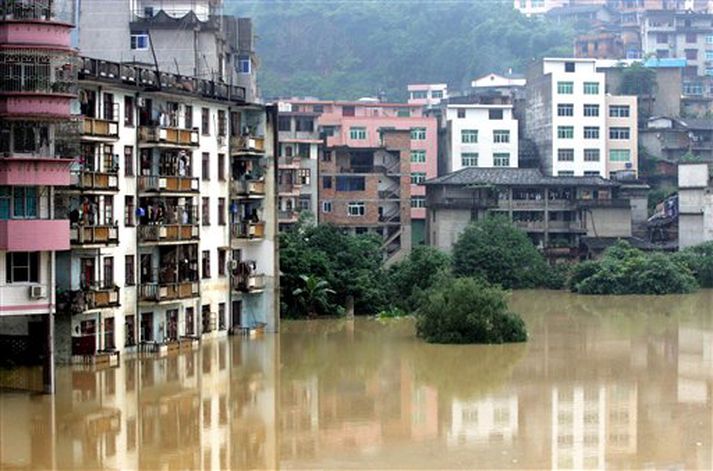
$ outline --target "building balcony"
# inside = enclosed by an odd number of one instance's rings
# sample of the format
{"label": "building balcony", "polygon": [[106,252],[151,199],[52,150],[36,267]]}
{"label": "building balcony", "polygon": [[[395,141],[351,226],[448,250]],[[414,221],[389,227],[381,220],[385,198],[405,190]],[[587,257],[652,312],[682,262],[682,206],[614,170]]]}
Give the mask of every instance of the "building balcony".
{"label": "building balcony", "polygon": [[159,225],[142,225],[138,226],[138,239],[140,243],[184,242],[189,241],[195,241],[199,239],[199,226],[196,224],[161,224]]}
{"label": "building balcony", "polygon": [[0,250],[11,252],[34,251],[61,251],[70,249],[70,241],[69,220],[65,219],[12,219],[8,220],[0,220]]}
{"label": "building balcony", "polygon": [[245,293],[259,293],[265,290],[266,283],[265,274],[250,273],[252,274],[240,275],[233,275],[231,279],[231,285],[233,290]]}
{"label": "building balcony", "polygon": [[426,204],[435,208],[454,209],[477,209],[481,208],[484,209],[498,206],[498,201],[494,198],[487,198],[485,199],[479,198],[446,197],[434,201],[430,201]]}
{"label": "building balcony", "polygon": [[265,153],[265,138],[261,136],[238,136],[230,138],[230,149],[231,155],[237,156],[254,154],[261,155]]}
{"label": "building balcony", "polygon": [[628,199],[616,198],[610,199],[577,199],[577,205],[582,208],[630,208],[630,202]]}
{"label": "building balcony", "polygon": [[99,172],[82,170],[71,174],[71,187],[84,191],[113,192],[118,192],[118,172]]}
{"label": "building balcony", "polygon": [[77,96],[73,94],[63,93],[23,92],[0,92],[0,116],[9,117],[27,118],[29,117],[51,119],[71,119],[71,101]]}
{"label": "building balcony", "polygon": [[299,217],[299,212],[294,210],[278,210],[278,221],[281,223],[294,223],[298,221]]}
{"label": "building balcony", "polygon": [[183,299],[189,299],[199,297],[199,283],[196,281],[184,281],[186,282],[164,283],[144,283],[140,285],[139,294],[140,300],[144,302],[154,302],[173,301]]}
{"label": "building balcony", "polygon": [[165,145],[168,147],[181,147],[190,148],[199,146],[199,134],[198,130],[192,129],[185,129],[169,127],[155,126],[141,126],[139,129],[139,140],[140,144],[157,145]]}
{"label": "building balcony", "polygon": [[49,186],[68,186],[70,183],[70,167],[72,159],[36,157],[12,156],[10,157],[0,157],[0,185]]}
{"label": "building balcony", "polygon": [[85,117],[83,121],[82,132],[82,140],[101,141],[114,141],[119,139],[119,123],[116,121],[94,118]]}
{"label": "building balcony", "polygon": [[252,222],[252,221],[249,222],[245,222],[235,223],[231,225],[231,238],[236,239],[262,239],[265,235],[265,221]]}
{"label": "building balcony", "polygon": [[16,16],[6,16],[5,19],[13,19],[16,21],[8,21],[0,22],[0,43],[5,44],[13,44],[30,45],[41,48],[42,47],[63,48],[70,49],[71,45],[71,33],[73,26],[69,24],[56,22],[50,22],[45,20],[17,18]]}
{"label": "building balcony", "polygon": [[233,195],[255,198],[261,198],[265,196],[265,180],[238,180],[231,182],[231,191]]}
{"label": "building balcony", "polygon": [[153,192],[170,193],[197,193],[199,190],[199,182],[198,178],[177,176],[140,176],[138,180],[139,188],[139,192],[149,193]]}
{"label": "building balcony", "polygon": [[119,241],[119,232],[118,225],[84,225],[78,224],[70,227],[70,241],[73,246],[84,246],[99,245],[106,246],[117,245]]}
{"label": "building balcony", "polygon": [[299,170],[301,167],[301,161],[300,157],[290,156],[292,157],[280,157],[278,161],[278,168],[286,170]]}
{"label": "building balcony", "polygon": [[84,302],[84,309],[86,310],[107,308],[120,306],[120,288],[114,285],[108,286],[97,283],[84,288],[83,292]]}
{"label": "building balcony", "polygon": [[278,194],[283,195],[299,195],[300,191],[302,185],[298,183],[292,182],[286,183],[278,183]]}

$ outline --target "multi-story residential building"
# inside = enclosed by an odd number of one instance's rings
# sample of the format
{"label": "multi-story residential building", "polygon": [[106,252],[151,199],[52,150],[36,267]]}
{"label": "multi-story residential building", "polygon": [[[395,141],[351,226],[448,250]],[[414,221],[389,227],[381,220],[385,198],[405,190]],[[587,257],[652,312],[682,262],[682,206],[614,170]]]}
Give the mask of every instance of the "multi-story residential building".
{"label": "multi-story residential building", "polygon": [[607,241],[632,237],[632,209],[634,202],[624,195],[620,183],[597,176],[587,177],[557,177],[543,176],[538,169],[494,168],[465,168],[427,182],[427,228],[428,244],[449,252],[460,234],[471,221],[482,219],[490,215],[502,215],[524,230],[536,245],[550,258],[563,258],[587,255],[586,248],[590,239]]}
{"label": "multi-story residential building", "polygon": [[678,167],[678,234],[679,250],[713,240],[713,171],[710,163],[680,163]]}
{"label": "multi-story residential building", "polygon": [[408,104],[420,105],[428,108],[438,106],[442,100],[448,99],[448,93],[447,84],[440,83],[442,84],[408,84]]}
{"label": "multi-story residential building", "polygon": [[63,312],[57,323],[57,351],[64,360],[113,362],[118,352],[157,352],[194,345],[198,339],[210,338],[247,328],[262,327],[273,332],[277,327],[276,195],[273,153],[275,116],[263,107],[245,102],[245,88],[212,81],[166,73],[156,74],[154,69],[83,57],[80,67],[80,99],[83,122],[81,157],[73,172],[72,187],[62,195],[60,207],[71,223],[71,251],[57,255],[58,310]]}
{"label": "multi-story residential building", "polygon": [[70,183],[70,163],[77,157],[76,130],[72,122],[71,103],[77,98],[76,67],[76,51],[71,48],[70,34],[72,30],[73,12],[71,3],[44,0],[31,2],[3,0],[0,4],[0,35],[3,39],[0,66],[0,346],[3,358],[23,362],[33,362],[43,358],[44,368],[43,386],[46,392],[54,391],[54,373],[53,324],[56,304],[54,290],[57,252],[69,249],[69,218],[55,209],[55,193]]}
{"label": "multi-story residential building", "polygon": [[690,118],[653,117],[647,122],[647,126],[639,132],[642,147],[653,157],[671,162],[679,162],[685,154],[690,154],[707,162],[713,162],[713,123],[710,119]]}
{"label": "multi-story residential building", "polygon": [[302,111],[299,105],[285,102],[278,104],[279,114],[277,126],[279,142],[278,154],[279,158],[278,183],[278,214],[280,228],[285,228],[297,221],[300,211],[308,211],[314,216],[318,216],[318,157],[321,141],[317,121],[320,114],[312,109],[308,111]]}
{"label": "multi-story residential building", "polygon": [[[253,28],[250,19],[223,15],[223,0],[135,0],[113,8],[108,13],[106,2],[99,0],[82,0],[79,15],[79,45],[83,54],[116,62],[128,62],[154,66],[159,70],[210,80],[220,81],[245,88],[247,101],[254,102],[258,98],[255,72],[257,58],[254,51]],[[106,21],[109,13],[112,20]]]}
{"label": "multi-story residential building", "polygon": [[518,167],[518,122],[513,115],[513,104],[460,103],[456,100],[450,100],[444,108],[445,134],[445,145],[442,153],[444,170],[440,173],[449,173],[465,167]]}
{"label": "multi-story residential building", "polygon": [[513,7],[528,16],[535,15],[541,15],[546,13],[551,9],[570,4],[571,0],[513,0]]}
{"label": "multi-story residential building", "polygon": [[605,93],[605,73],[597,71],[595,59],[553,59],[547,58],[532,67],[528,80],[526,114],[526,134],[538,147],[543,171],[548,175],[571,176],[610,176],[610,172],[615,172],[624,169],[637,175],[638,156],[636,143],[637,119],[636,97],[619,97]]}
{"label": "multi-story residential building", "polygon": [[493,89],[502,91],[506,91],[514,89],[520,89],[526,85],[526,77],[520,74],[516,74],[510,69],[507,74],[490,73],[479,77],[471,81],[471,87],[476,90],[487,89]]}

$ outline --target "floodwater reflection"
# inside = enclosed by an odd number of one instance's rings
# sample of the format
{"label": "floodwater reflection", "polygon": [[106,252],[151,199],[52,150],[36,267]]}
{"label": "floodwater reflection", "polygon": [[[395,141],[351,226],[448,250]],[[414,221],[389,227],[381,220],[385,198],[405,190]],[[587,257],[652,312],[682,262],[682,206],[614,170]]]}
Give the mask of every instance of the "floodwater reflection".
{"label": "floodwater reflection", "polygon": [[415,339],[411,319],[378,322],[372,319],[283,322],[281,335],[249,340],[239,338],[203,343],[197,351],[150,359],[125,359],[119,367],[101,371],[67,368],[59,369],[57,397],[0,393],[0,469],[49,469],[386,468],[514,468],[543,469],[642,468],[713,468],[713,290],[685,296],[660,297],[586,297],[557,292],[529,291],[513,293],[510,307],[524,316],[532,336],[528,343],[502,346],[459,346],[427,345]]}

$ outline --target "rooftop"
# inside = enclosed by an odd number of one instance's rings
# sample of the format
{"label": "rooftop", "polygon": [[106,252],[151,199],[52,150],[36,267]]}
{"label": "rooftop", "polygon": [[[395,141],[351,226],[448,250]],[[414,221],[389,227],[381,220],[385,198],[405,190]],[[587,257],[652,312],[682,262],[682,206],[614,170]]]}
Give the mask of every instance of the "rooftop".
{"label": "rooftop", "polygon": [[583,186],[618,187],[618,183],[599,177],[562,177],[544,176],[538,169],[524,168],[479,168],[469,167],[437,178],[426,181],[426,185],[492,185],[515,186]]}

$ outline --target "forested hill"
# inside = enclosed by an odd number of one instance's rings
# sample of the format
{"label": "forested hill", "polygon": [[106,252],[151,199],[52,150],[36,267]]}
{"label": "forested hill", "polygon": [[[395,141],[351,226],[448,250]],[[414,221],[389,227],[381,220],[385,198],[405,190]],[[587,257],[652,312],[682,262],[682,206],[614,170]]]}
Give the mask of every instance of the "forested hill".
{"label": "forested hill", "polygon": [[421,0],[226,0],[228,13],[252,17],[255,23],[257,38],[257,49],[261,62],[259,78],[265,98],[308,95],[334,99],[348,99],[374,95],[383,90],[389,99],[405,99],[407,83],[444,82],[458,89],[469,83],[472,78],[491,71],[504,72],[511,66],[515,72],[524,72],[529,60],[547,55],[572,55],[572,34],[571,29],[552,24],[541,18],[528,18],[512,9],[512,0],[434,0],[426,2]]}

